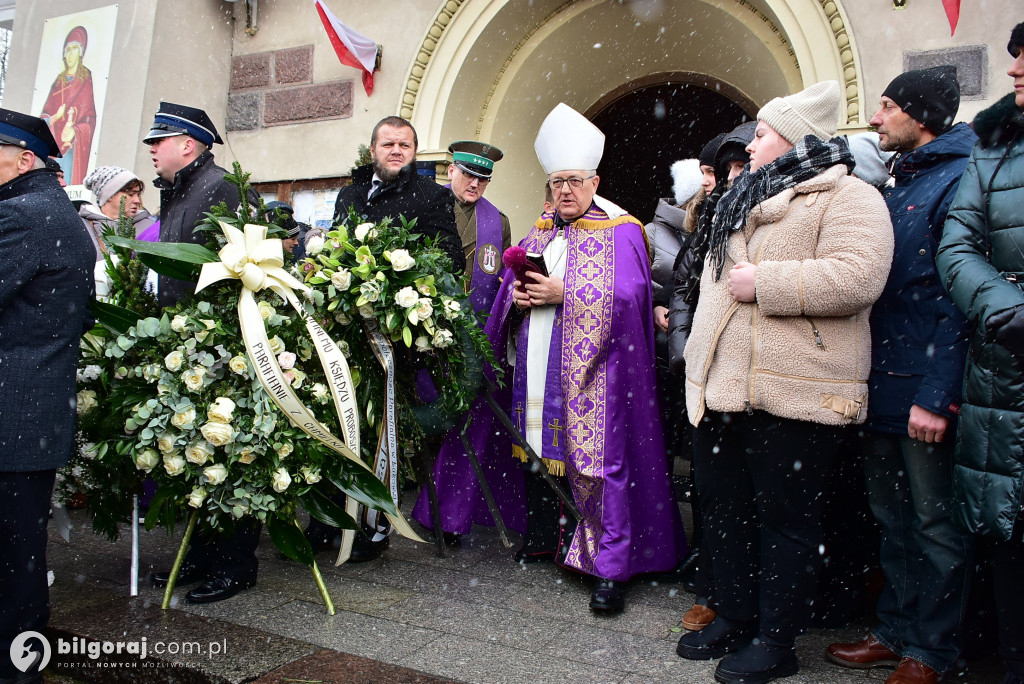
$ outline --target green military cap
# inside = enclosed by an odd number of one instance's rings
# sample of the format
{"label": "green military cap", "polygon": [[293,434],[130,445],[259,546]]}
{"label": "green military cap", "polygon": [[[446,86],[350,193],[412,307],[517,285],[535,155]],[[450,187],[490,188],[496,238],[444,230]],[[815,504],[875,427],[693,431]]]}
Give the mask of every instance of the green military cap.
{"label": "green military cap", "polygon": [[458,141],[452,143],[447,150],[453,155],[453,162],[458,168],[467,173],[480,178],[489,179],[492,175],[494,164],[503,158],[503,154],[501,150],[491,145],[476,141]]}

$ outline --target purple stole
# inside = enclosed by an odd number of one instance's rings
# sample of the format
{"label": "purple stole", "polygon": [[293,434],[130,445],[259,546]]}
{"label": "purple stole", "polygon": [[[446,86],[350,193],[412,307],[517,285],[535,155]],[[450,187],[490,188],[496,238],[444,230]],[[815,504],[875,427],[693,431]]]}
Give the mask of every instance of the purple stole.
{"label": "purple stole", "polygon": [[482,196],[476,203],[477,242],[476,257],[474,261],[470,298],[474,311],[487,313],[490,309],[501,284],[499,275],[502,268],[501,258],[503,245],[502,236],[502,224],[499,210]]}

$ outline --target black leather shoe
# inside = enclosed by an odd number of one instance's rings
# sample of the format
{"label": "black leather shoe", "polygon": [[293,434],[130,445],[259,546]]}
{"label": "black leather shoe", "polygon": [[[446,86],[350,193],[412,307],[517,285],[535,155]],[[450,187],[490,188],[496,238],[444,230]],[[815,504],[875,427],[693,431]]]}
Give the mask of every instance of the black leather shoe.
{"label": "black leather shoe", "polygon": [[676,651],[680,657],[691,660],[709,660],[722,657],[730,653],[738,650],[749,644],[756,634],[756,623],[733,622],[719,616],[701,630],[687,633],[680,638]]}
{"label": "black leather shoe", "polygon": [[749,645],[723,659],[715,669],[715,680],[725,684],[766,684],[776,679],[792,676],[798,673],[799,667],[794,647],[775,643],[756,637]]}
{"label": "black leather shoe", "polygon": [[596,613],[609,615],[621,612],[624,608],[625,584],[601,578],[597,578],[589,605],[590,609]]}
{"label": "black leather shoe", "polygon": [[555,552],[529,552],[524,549],[520,549],[515,553],[513,558],[516,563],[527,564],[546,562],[553,562],[555,558]]}
{"label": "black leather shoe", "polygon": [[352,547],[349,562],[359,563],[372,561],[380,557],[389,545],[390,537],[385,537],[381,540],[376,542],[372,541],[362,533],[356,533]]}
{"label": "black leather shoe", "polygon": [[[176,583],[177,586],[193,583],[206,580],[208,576],[208,572],[191,563],[183,563],[180,568],[179,574]],[[167,571],[155,572],[151,574],[151,581],[153,586],[157,588],[163,588],[167,586],[170,577],[171,571]]]}
{"label": "black leather shoe", "polygon": [[188,592],[185,599],[190,603],[195,604],[212,603],[230,598],[242,590],[250,588],[255,585],[255,579],[243,582],[229,577],[217,577]]}

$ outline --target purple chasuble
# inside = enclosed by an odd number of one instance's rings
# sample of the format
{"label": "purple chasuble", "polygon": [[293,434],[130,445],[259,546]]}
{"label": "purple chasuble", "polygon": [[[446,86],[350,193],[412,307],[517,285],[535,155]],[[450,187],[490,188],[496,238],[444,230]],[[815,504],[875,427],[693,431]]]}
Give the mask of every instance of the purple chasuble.
{"label": "purple chasuble", "polygon": [[[662,439],[655,387],[650,265],[641,225],[629,215],[613,219],[594,206],[566,230],[568,245],[564,303],[557,310],[545,380],[543,456],[554,473],[564,469],[574,499],[583,516],[564,560],[567,567],[610,580],[625,581],[637,574],[673,569],[688,549],[672,491]],[[499,361],[504,362],[506,342],[518,317],[512,301],[512,271],[507,271],[485,328]],[[526,404],[526,355],[530,317],[527,313],[518,334],[510,416],[521,428]],[[551,213],[540,218],[520,246],[539,254],[556,234]],[[488,453],[498,458],[513,451],[509,436],[489,430],[483,437],[499,445]],[[417,505],[417,521],[430,521],[426,505]],[[519,479],[517,496],[523,496]]]}
{"label": "purple chasuble", "polygon": [[[495,418],[483,399],[477,399],[468,414],[473,419],[467,436],[478,458],[506,526],[523,534],[526,528],[525,487],[523,470],[511,456],[512,438]],[[457,427],[447,434],[435,462],[433,472],[444,531],[465,534],[470,533],[473,523],[492,526],[494,522],[459,436],[466,415],[456,421]],[[476,202],[477,249],[472,276],[470,298],[473,308],[477,313],[489,311],[500,288],[502,226],[500,214],[494,205],[482,198]],[[427,528],[433,527],[426,487],[422,487],[412,516]],[[428,372],[422,370],[417,377],[417,391],[422,400],[431,401],[438,396]],[[497,392],[496,400],[508,411],[511,393],[507,386]],[[481,251],[488,244],[494,249]],[[512,378],[510,368],[505,378]]]}

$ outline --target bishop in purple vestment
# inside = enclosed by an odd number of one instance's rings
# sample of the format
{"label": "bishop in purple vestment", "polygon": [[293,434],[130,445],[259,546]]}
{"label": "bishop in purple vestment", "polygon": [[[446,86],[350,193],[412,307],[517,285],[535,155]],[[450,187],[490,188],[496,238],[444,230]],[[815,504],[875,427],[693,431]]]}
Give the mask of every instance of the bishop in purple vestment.
{"label": "bishop in purple vestment", "polygon": [[559,105],[544,122],[535,146],[555,199],[555,212],[542,216],[521,244],[526,251],[542,255],[549,275],[531,273],[523,284],[507,273],[494,305],[489,326],[495,350],[503,350],[510,334],[516,342],[512,405],[514,419],[551,474],[563,476],[583,517],[573,530],[562,515],[554,521],[559,533],[548,551],[538,545],[553,538],[543,533],[553,522],[531,509],[524,550],[534,556],[550,552],[565,566],[597,578],[590,605],[596,612],[618,612],[624,605],[624,583],[637,574],[671,570],[687,552],[677,505],[672,495],[662,439],[656,395],[650,264],[641,223],[612,203],[596,195],[599,179],[595,172],[603,150],[603,133],[566,105]]}

